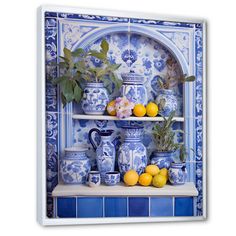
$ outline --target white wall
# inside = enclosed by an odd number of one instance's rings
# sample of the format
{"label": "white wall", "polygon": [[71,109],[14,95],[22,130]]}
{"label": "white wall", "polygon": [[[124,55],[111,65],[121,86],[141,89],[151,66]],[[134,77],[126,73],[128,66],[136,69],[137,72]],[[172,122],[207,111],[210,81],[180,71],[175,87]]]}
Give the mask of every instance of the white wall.
{"label": "white wall", "polygon": [[[30,233],[34,235],[63,235],[73,233],[81,234],[86,233],[101,235],[112,235],[116,233],[122,235],[168,235],[172,233],[177,236],[189,232],[192,236],[210,234],[221,232],[225,234],[234,228],[236,208],[235,200],[235,177],[233,169],[236,163],[235,147],[236,140],[235,136],[236,132],[235,123],[236,79],[235,75],[236,63],[235,56],[236,50],[235,10],[234,1],[178,0],[159,1],[155,0],[134,1],[130,0],[82,0],[78,1],[54,0],[43,2],[39,0],[23,1],[16,1],[6,0],[1,2],[0,25],[0,98],[1,105],[0,140],[1,149],[0,154],[0,219],[1,224],[0,231],[2,235],[18,234],[25,235]],[[43,228],[36,223],[36,182],[35,178],[36,160],[36,146],[35,142],[36,130],[36,15],[36,7],[43,3],[67,5],[95,8],[149,12],[163,14],[206,18],[208,22],[208,122],[209,136],[208,140],[209,186],[209,218],[207,222],[187,223],[156,224],[117,225],[113,226],[59,227]]]}

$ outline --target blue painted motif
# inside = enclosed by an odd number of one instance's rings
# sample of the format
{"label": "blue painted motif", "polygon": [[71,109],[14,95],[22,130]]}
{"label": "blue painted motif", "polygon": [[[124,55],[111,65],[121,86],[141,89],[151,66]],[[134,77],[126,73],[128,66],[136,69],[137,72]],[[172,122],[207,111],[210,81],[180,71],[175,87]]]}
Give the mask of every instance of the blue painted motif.
{"label": "blue painted motif", "polygon": [[176,153],[172,152],[162,152],[154,151],[150,157],[151,161],[151,164],[157,165],[159,168],[160,169],[164,168],[169,169],[172,161],[173,161],[173,155]]}
{"label": "blue painted motif", "polygon": [[83,97],[81,102],[82,108],[85,114],[92,115],[100,115],[104,114],[106,107],[109,101],[109,96],[107,91],[103,84],[104,83],[87,83],[87,84],[83,92]]}
{"label": "blue painted motif", "polygon": [[172,185],[181,185],[185,183],[187,179],[187,173],[186,164],[184,163],[171,163],[171,165],[168,172],[169,174],[169,180]]}
{"label": "blue painted motif", "polygon": [[132,169],[136,171],[139,175],[144,172],[144,170],[147,164],[147,153],[146,148],[143,144],[141,140],[142,135],[143,131],[143,128],[136,126],[127,126],[122,128],[124,128],[124,134],[125,138],[124,142],[120,147],[118,153],[118,162],[119,170],[121,174],[121,175],[123,179],[123,175],[129,170]]}
{"label": "blue painted motif", "polygon": [[65,156],[61,159],[60,164],[60,174],[62,179],[65,184],[85,184],[88,176],[88,172],[90,171],[91,167],[90,161],[86,154],[87,149],[83,148],[75,147],[71,147],[73,148],[66,148],[65,151]]}
{"label": "blue painted motif", "polygon": [[120,173],[118,171],[115,171],[111,172],[107,172],[105,175],[105,181],[106,185],[111,186],[113,186],[120,182]]}

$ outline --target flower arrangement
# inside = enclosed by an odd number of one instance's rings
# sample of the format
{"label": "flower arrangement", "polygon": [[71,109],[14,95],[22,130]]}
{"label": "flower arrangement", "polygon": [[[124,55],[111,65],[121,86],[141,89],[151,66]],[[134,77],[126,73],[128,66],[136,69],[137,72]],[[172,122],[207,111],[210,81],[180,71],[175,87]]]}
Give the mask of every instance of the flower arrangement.
{"label": "flower arrangement", "polygon": [[119,97],[112,101],[108,104],[107,109],[108,114],[115,116],[117,116],[119,119],[126,118],[132,115],[132,109],[134,108],[135,104],[128,99],[124,96],[125,97]]}

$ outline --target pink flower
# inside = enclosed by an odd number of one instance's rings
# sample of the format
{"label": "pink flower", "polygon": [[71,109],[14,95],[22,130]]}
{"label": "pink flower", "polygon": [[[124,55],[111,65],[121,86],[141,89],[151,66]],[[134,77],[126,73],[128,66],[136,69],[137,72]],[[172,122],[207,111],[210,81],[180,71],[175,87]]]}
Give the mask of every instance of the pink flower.
{"label": "pink flower", "polygon": [[135,104],[129,100],[125,97],[119,97],[115,99],[116,103],[115,101],[116,116],[121,119],[124,118],[126,118],[132,115],[132,109],[133,109]]}

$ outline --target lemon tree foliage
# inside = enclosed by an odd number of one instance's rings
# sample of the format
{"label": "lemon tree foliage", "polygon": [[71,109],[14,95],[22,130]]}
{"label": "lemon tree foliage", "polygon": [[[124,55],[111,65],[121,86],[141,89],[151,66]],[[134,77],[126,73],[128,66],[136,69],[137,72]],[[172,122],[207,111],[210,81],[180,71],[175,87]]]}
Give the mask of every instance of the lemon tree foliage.
{"label": "lemon tree foliage", "polygon": [[[118,89],[120,88],[122,82],[117,77],[114,72],[119,68],[121,64],[111,64],[108,58],[107,54],[109,50],[109,45],[107,41],[103,39],[100,45],[100,51],[94,50],[89,50],[87,53],[83,48],[79,48],[72,52],[72,51],[66,48],[63,48],[64,56],[60,56],[61,61],[59,64],[55,64],[59,67],[60,75],[58,78],[52,79],[52,84],[60,86],[62,103],[63,103],[63,106],[73,101],[79,103],[82,97],[82,85],[86,82],[103,82],[106,88],[111,92],[112,84],[113,83],[115,84],[115,88]],[[102,63],[101,67],[93,67],[88,63],[91,57],[95,57],[103,62]],[[50,65],[56,65],[51,63]]]}

